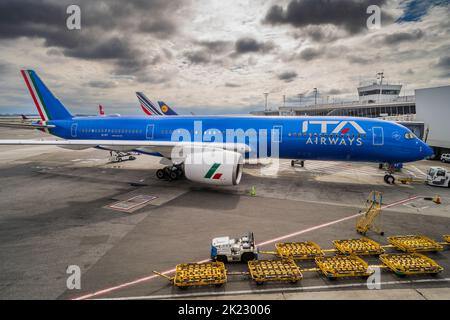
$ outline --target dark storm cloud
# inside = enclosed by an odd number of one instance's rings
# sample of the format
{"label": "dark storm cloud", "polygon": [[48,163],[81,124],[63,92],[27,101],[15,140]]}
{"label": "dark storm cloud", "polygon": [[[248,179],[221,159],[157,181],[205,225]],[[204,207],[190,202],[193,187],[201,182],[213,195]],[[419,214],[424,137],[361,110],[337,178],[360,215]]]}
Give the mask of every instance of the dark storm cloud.
{"label": "dark storm cloud", "polygon": [[300,58],[304,60],[309,61],[315,59],[319,57],[323,54],[323,51],[318,49],[312,48],[306,48],[300,52],[299,57]]}
{"label": "dark storm cloud", "polygon": [[413,41],[421,39],[424,35],[423,31],[419,29],[418,29],[411,32],[400,32],[394,33],[387,35],[384,39],[384,43],[388,44],[389,45],[394,45],[398,43],[403,42]]}
{"label": "dark storm cloud", "polygon": [[315,42],[322,43],[329,43],[334,41],[342,37],[346,36],[345,33],[339,31],[336,27],[329,25],[311,25],[304,28],[297,30],[292,33],[293,37],[297,39],[308,38]]}
{"label": "dark storm cloud", "polygon": [[352,55],[348,55],[347,58],[348,61],[353,64],[363,64],[361,65],[367,64],[371,61],[370,60],[362,57],[360,56]]}
{"label": "dark storm cloud", "polygon": [[184,55],[189,61],[190,63],[195,64],[206,64],[212,61],[210,54],[207,53],[207,52],[200,50],[196,51],[193,51],[185,52]]}
{"label": "dark storm cloud", "polygon": [[445,56],[447,57],[441,57],[436,65],[439,68],[443,68],[449,70],[450,68],[450,56]]}
{"label": "dark storm cloud", "polygon": [[274,44],[271,42],[260,42],[252,38],[246,37],[247,38],[242,38],[238,39],[235,43],[235,54],[256,53],[265,53],[270,51],[274,48]]}
{"label": "dark storm cloud", "polygon": [[[263,21],[266,23],[274,25],[287,24],[297,27],[305,27],[311,25],[320,25],[331,24],[343,28],[352,34],[360,32],[366,28],[366,21],[369,15],[366,12],[368,6],[373,5],[382,6],[387,0],[291,0],[286,9],[279,5],[273,5],[268,11]],[[393,19],[382,11],[382,21],[387,21]]]}
{"label": "dark storm cloud", "polygon": [[[43,39],[45,46],[50,47],[49,54],[60,52],[66,56],[90,60],[103,60],[108,61],[117,67],[116,73],[123,74],[130,74],[141,68],[151,65],[153,60],[147,58],[139,48],[140,44],[133,43],[129,35],[139,32],[166,38],[176,33],[176,26],[174,21],[169,19],[171,10],[176,7],[177,2],[160,0],[138,0],[126,1],[112,0],[106,1],[64,0],[60,1],[48,0],[39,1],[29,0],[1,0],[0,5],[0,40],[16,39],[21,37]],[[65,9],[72,4],[80,5],[81,11],[81,30],[68,30],[66,26],[66,20],[68,16]]]}
{"label": "dark storm cloud", "polygon": [[84,45],[77,46],[72,48],[71,47],[63,49],[63,53],[68,56],[79,58],[95,60],[98,59],[108,59],[127,58],[131,58],[137,56],[139,52],[135,49],[133,49],[129,41],[124,38],[113,37],[109,39],[104,40],[98,43],[90,40],[86,41]]}
{"label": "dark storm cloud", "polygon": [[446,57],[441,57],[435,66],[439,71],[440,76],[444,78],[449,77],[450,77],[450,56],[444,56]]}
{"label": "dark storm cloud", "polygon": [[241,85],[233,83],[225,83],[225,87],[234,88],[241,87]]}
{"label": "dark storm cloud", "polygon": [[277,75],[278,79],[282,80],[286,82],[290,82],[294,80],[298,75],[295,71],[286,71]]}
{"label": "dark storm cloud", "polygon": [[232,49],[233,43],[229,41],[215,40],[203,40],[199,41],[194,41],[193,43],[196,47],[196,49],[184,52],[183,55],[190,63],[195,64],[206,64],[210,63],[217,64],[221,64],[222,62],[220,58],[222,55],[222,57],[229,53]]}
{"label": "dark storm cloud", "polygon": [[103,89],[112,88],[116,87],[118,85],[114,82],[110,81],[91,81],[86,84],[89,86],[95,88],[99,88]]}
{"label": "dark storm cloud", "polygon": [[229,41],[223,41],[220,40],[216,41],[198,41],[197,44],[202,47],[206,50],[211,53],[220,54],[225,52],[231,48],[232,43]]}
{"label": "dark storm cloud", "polygon": [[171,21],[167,20],[155,21],[151,21],[147,20],[140,24],[139,29],[140,31],[154,34],[157,37],[161,39],[167,38],[169,36],[173,35],[176,31],[176,25]]}

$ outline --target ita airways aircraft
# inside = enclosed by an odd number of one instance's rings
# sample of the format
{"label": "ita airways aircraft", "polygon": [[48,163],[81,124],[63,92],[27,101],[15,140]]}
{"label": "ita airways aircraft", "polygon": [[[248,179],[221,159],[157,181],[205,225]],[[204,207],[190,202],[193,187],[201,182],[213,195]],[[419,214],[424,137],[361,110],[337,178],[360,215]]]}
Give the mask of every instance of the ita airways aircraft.
{"label": "ita airways aircraft", "polygon": [[183,174],[188,179],[196,182],[217,185],[238,185],[241,179],[243,161],[245,157],[255,158],[268,157],[288,159],[358,161],[393,164],[420,160],[432,155],[432,149],[405,127],[395,123],[377,119],[346,117],[305,117],[203,116],[178,116],[174,117],[148,116],[123,116],[119,117],[101,116],[75,117],[68,110],[52,93],[33,70],[23,70],[22,74],[41,119],[38,123],[31,123],[28,127],[41,129],[58,138],[53,140],[0,140],[0,145],[53,145],[71,149],[84,149],[93,147],[114,151],[134,151],[170,159],[173,165],[157,171],[158,178],[175,179]]}
{"label": "ita airways aircraft", "polygon": [[144,113],[150,116],[167,116],[178,115],[174,110],[170,108],[167,104],[162,101],[158,101],[158,103],[159,107],[158,107],[149,99],[141,92],[136,92],[136,95],[138,99],[142,109]]}

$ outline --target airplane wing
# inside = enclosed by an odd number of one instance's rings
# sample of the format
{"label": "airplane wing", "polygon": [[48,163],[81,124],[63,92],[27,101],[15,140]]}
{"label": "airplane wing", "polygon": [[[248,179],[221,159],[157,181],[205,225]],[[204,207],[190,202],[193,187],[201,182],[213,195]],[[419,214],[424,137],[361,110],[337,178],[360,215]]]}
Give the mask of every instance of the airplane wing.
{"label": "airplane wing", "polygon": [[56,127],[54,125],[50,125],[34,123],[13,122],[12,122],[0,122],[0,127],[7,127],[21,129],[45,129],[52,128]]}
{"label": "airplane wing", "polygon": [[152,149],[162,151],[162,155],[169,158],[172,150],[174,148],[215,149],[222,149],[241,153],[250,152],[250,148],[248,145],[240,143],[199,142],[169,141],[154,141],[150,140],[146,141],[132,140],[68,140],[15,140],[0,140],[0,145],[52,145],[72,149],[77,149],[93,147],[99,147],[111,150],[119,150]]}

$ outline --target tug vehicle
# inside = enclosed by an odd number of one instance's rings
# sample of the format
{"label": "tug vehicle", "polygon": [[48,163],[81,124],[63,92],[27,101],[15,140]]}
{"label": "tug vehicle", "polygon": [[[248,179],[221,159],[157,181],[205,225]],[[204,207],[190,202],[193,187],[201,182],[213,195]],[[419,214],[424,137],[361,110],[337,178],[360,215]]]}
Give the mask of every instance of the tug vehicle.
{"label": "tug vehicle", "polygon": [[257,260],[258,256],[258,250],[255,244],[253,232],[249,232],[240,238],[231,238],[227,236],[214,238],[211,245],[211,258],[213,261],[226,262],[241,262],[246,263],[252,260]]}
{"label": "tug vehicle", "polygon": [[450,171],[444,168],[440,167],[430,167],[430,168],[427,173],[427,183],[428,185],[444,187],[450,187]]}

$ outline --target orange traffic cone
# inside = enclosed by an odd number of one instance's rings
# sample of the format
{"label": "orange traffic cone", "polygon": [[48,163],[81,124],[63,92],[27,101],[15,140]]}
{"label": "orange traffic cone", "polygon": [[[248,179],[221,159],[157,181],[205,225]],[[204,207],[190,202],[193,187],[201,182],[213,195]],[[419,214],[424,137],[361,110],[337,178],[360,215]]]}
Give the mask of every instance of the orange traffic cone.
{"label": "orange traffic cone", "polygon": [[439,195],[435,195],[434,199],[433,197],[433,202],[435,202],[437,204],[441,204],[441,200]]}

